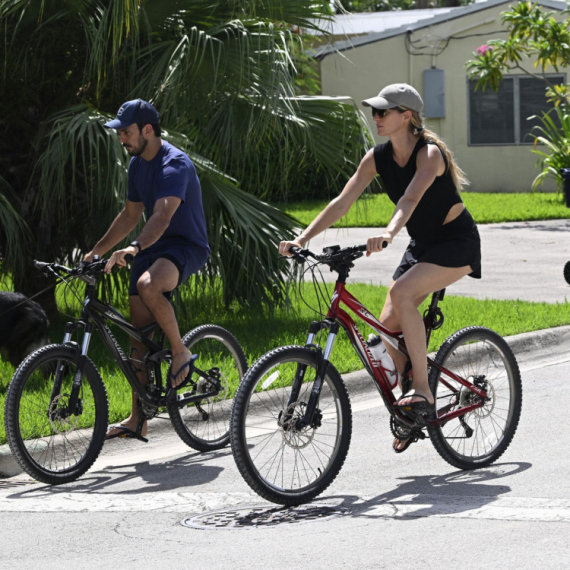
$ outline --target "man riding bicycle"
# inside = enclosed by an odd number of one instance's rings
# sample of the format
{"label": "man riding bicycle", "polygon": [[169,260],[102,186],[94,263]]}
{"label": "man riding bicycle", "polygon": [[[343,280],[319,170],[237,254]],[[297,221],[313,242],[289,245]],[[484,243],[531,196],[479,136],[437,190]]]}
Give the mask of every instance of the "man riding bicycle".
{"label": "man riding bicycle", "polygon": [[[204,266],[210,254],[203,208],[200,183],[193,163],[186,154],[161,138],[160,117],[153,105],[140,99],[123,103],[114,120],[106,123],[105,127],[116,129],[121,143],[131,156],[128,172],[128,192],[124,207],[105,234],[84,259],[91,262],[95,256],[102,256],[125,238],[135,229],[144,212],[147,220],[137,238],[127,247],[114,251],[105,269],[108,274],[114,265],[126,266],[125,256],[129,254],[134,257],[129,288],[129,300],[131,321],[134,326],[140,328],[156,322],[165,333],[170,343],[172,356],[171,375],[172,386],[177,387],[191,374],[195,358],[182,342],[176,317],[172,306],[164,294],[170,292]],[[136,396],[133,392],[132,414],[118,425],[109,427],[107,439],[135,433],[139,420]],[[146,346],[131,339],[131,358],[135,361],[143,361]],[[141,369],[138,373],[141,381],[146,385],[147,379]],[[146,421],[140,435],[147,435]]]}

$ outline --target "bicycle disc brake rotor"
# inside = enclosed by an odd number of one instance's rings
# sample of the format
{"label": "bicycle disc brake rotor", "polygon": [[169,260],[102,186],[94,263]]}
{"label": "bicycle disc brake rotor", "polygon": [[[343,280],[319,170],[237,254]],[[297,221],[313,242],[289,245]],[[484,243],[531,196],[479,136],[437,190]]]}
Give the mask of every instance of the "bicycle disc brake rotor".
{"label": "bicycle disc brake rotor", "polygon": [[479,386],[487,391],[487,399],[484,403],[482,407],[475,409],[472,413],[476,415],[480,419],[486,418],[490,416],[493,412],[496,404],[496,392],[494,386],[490,383],[486,381],[483,385]]}
{"label": "bicycle disc brake rotor", "polygon": [[[488,397],[482,406],[471,411],[468,415],[473,415],[480,419],[487,418],[492,414],[495,407],[496,399],[496,393],[493,385],[486,380],[480,380],[475,382],[476,385],[487,392]],[[476,404],[481,402],[481,398],[469,389],[463,386],[459,393],[459,406],[460,408]]]}
{"label": "bicycle disc brake rotor", "polygon": [[300,420],[304,419],[306,403],[298,401],[289,405],[287,409],[282,412],[279,419],[279,424],[284,442],[291,448],[302,449],[308,446],[314,438],[316,428],[309,426],[305,426],[300,429],[297,427]]}
{"label": "bicycle disc brake rotor", "polygon": [[50,425],[53,431],[57,434],[63,434],[72,431],[77,427],[79,419],[78,415],[74,415],[69,412],[68,405],[69,394],[59,394],[51,401],[48,411],[48,416]]}

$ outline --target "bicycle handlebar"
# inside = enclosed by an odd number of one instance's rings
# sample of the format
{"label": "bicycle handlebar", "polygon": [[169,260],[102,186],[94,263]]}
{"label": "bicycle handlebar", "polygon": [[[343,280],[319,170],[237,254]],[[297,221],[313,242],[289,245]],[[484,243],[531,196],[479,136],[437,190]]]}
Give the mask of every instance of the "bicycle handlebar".
{"label": "bicycle handlebar", "polygon": [[80,277],[81,276],[90,276],[101,273],[103,272],[108,260],[106,259],[100,259],[92,262],[80,261],[75,267],[71,268],[55,263],[51,263],[34,260],[34,265],[37,269],[49,272],[57,276],[64,274],[68,276]]}
{"label": "bicycle handlebar", "polygon": [[[357,259],[362,256],[362,253],[367,251],[367,244],[360,244],[362,245],[352,246],[341,248],[337,245],[323,248],[323,254],[318,254],[308,249],[293,246],[289,250],[294,260],[301,262],[310,257],[318,261],[326,264],[332,262],[345,261],[349,261]],[[389,246],[388,241],[383,241],[382,245],[383,249]]]}

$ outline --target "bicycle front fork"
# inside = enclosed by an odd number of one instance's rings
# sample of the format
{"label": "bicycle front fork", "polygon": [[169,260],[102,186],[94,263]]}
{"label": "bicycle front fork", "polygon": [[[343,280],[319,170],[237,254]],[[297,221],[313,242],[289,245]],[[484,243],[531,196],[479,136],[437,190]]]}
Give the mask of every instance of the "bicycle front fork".
{"label": "bicycle front fork", "polygon": [[[306,406],[304,417],[297,421],[296,429],[300,429],[313,424],[318,403],[324,380],[330,362],[330,358],[339,329],[339,324],[333,321],[324,321],[322,322],[312,322],[309,328],[309,333],[307,338],[306,347],[313,349],[318,358],[317,371],[309,399]],[[298,399],[304,379],[307,366],[299,364],[293,381],[292,388],[288,404],[288,408]],[[319,345],[314,343],[316,335],[324,328],[328,328],[329,332],[324,350]]]}
{"label": "bicycle front fork", "polygon": [[[87,354],[92,334],[92,325],[88,322],[85,326],[84,334],[80,351],[78,346],[77,349],[76,362],[77,368],[73,378],[72,386],[67,408],[67,415],[77,415],[81,412],[80,407],[80,400],[81,380],[83,376],[84,367],[87,359]],[[67,371],[65,363],[59,361],[55,373],[50,402],[53,403],[55,399],[59,397],[63,381],[63,378]],[[63,344],[69,344],[76,326],[72,322],[66,325]]]}

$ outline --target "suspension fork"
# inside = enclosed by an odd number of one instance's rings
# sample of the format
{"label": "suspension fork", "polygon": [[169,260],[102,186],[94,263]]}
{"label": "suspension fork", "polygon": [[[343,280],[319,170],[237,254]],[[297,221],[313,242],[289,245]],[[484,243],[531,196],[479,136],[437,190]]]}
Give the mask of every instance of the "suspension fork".
{"label": "suspension fork", "polygon": [[[73,378],[73,382],[68,407],[68,413],[76,415],[80,412],[79,407],[79,399],[82,382],[84,368],[87,360],[87,354],[92,334],[93,325],[88,321],[84,328],[84,333],[80,351],[77,352],[76,359],[77,370]],[[61,370],[61,374],[63,374],[63,366],[60,366]],[[59,380],[60,388],[61,386],[61,376]]]}
{"label": "suspension fork", "polygon": [[[324,380],[330,360],[329,361],[339,329],[339,324],[332,321],[325,321],[320,323],[315,322],[311,323],[306,346],[314,348],[318,358],[317,372],[303,418],[297,422],[296,428],[299,429],[312,424],[317,407]],[[304,378],[307,366],[305,365],[298,365],[289,400],[289,406],[297,401]],[[324,328],[328,328],[329,332],[324,351],[318,346],[314,344],[315,335]]]}

